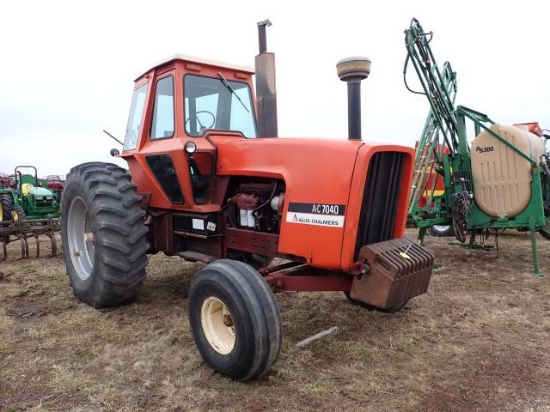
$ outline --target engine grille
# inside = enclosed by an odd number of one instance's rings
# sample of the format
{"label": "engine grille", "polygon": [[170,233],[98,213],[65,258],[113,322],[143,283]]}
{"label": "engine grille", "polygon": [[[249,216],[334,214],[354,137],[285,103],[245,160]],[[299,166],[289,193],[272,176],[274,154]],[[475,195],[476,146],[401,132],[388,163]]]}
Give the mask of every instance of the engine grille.
{"label": "engine grille", "polygon": [[363,246],[391,239],[394,231],[400,192],[405,154],[398,152],[380,152],[373,155],[367,173],[366,183],[362,202],[357,239],[355,247],[354,259],[357,260],[360,248]]}
{"label": "engine grille", "polygon": [[48,199],[38,200],[37,198],[36,202],[36,206],[39,207],[54,207],[55,205],[55,204],[53,199]]}

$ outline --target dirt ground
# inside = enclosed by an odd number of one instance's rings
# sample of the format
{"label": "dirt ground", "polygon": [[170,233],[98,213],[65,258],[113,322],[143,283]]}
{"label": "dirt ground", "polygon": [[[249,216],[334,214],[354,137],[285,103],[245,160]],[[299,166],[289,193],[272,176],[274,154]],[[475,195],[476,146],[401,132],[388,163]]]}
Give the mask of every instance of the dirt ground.
{"label": "dirt ground", "polygon": [[[203,363],[188,328],[186,296],[191,277],[201,266],[158,254],[151,257],[144,289],[135,303],[119,308],[95,310],[76,300],[70,288],[61,256],[20,259],[19,245],[11,243],[7,261],[0,261],[0,409],[4,411],[400,411],[550,411],[550,243],[537,237],[542,276],[533,275],[530,239],[522,233],[507,230],[498,237],[499,250],[472,250],[449,244],[453,239],[428,237],[425,246],[435,253],[437,266],[428,293],[412,300],[400,313],[388,314],[363,309],[349,303],[342,293],[278,294],[284,329],[282,352],[267,376],[255,381],[240,384],[217,374]],[[337,325],[338,331],[301,348],[295,345],[300,340]],[[41,254],[48,254],[48,243],[43,243]],[[486,245],[496,245],[494,236],[485,241]],[[414,238],[417,232],[409,229],[407,235]]]}

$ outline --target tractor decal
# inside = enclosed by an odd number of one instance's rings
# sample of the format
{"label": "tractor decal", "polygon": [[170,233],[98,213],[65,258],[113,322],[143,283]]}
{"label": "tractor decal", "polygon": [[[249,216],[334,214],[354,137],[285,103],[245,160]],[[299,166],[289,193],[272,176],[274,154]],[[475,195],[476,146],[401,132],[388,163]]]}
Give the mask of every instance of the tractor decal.
{"label": "tractor decal", "polygon": [[345,209],[345,205],[341,204],[306,203],[295,203],[291,202],[289,205],[288,211],[285,222],[311,225],[344,228]]}

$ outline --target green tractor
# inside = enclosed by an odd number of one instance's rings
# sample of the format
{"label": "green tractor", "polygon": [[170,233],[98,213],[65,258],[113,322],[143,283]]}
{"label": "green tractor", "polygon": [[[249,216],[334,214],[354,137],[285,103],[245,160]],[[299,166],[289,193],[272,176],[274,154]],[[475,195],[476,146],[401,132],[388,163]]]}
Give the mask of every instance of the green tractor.
{"label": "green tractor", "polygon": [[[36,256],[40,257],[40,236],[47,236],[51,244],[51,256],[55,256],[57,252],[57,245],[56,236],[60,230],[60,195],[47,187],[47,181],[38,179],[36,167],[32,166],[17,166],[14,175],[0,178],[0,239],[1,249],[0,260],[7,260],[7,245],[11,242],[16,240],[21,243],[21,258],[30,258],[28,239],[33,237],[36,242]],[[34,174],[23,174],[21,169],[32,169]]]}
{"label": "green tractor", "polygon": [[[12,180],[7,184],[2,184],[0,191],[0,222],[5,222],[23,220],[56,219],[60,218],[60,202],[59,195],[55,192],[47,188],[44,182],[37,178],[37,169],[33,166],[17,166]],[[32,169],[34,174],[23,174],[21,169]]]}

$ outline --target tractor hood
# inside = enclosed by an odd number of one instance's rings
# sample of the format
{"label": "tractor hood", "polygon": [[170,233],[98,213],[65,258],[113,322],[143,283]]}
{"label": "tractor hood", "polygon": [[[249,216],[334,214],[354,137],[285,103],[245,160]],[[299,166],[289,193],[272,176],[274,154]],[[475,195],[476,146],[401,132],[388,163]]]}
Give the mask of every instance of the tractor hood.
{"label": "tractor hood", "polygon": [[358,163],[365,164],[374,153],[382,151],[391,151],[404,152],[414,156],[414,149],[407,147],[382,143],[365,142],[360,140],[314,139],[304,138],[288,138],[238,139],[227,136],[219,136],[212,134],[210,138],[217,148],[218,154],[217,175],[261,176],[284,179],[288,192],[296,184],[304,184],[324,198],[343,197],[347,199],[354,170]]}
{"label": "tractor hood", "polygon": [[41,187],[31,186],[33,187],[29,188],[29,193],[36,197],[39,196],[49,197],[53,198],[54,196],[52,192],[48,189]]}
{"label": "tractor hood", "polygon": [[[298,182],[305,181],[312,187],[319,184],[326,189],[329,185],[336,190],[348,188],[359,148],[365,144],[361,141],[293,138],[238,139],[222,136],[213,135],[211,138],[217,148],[218,156],[217,175],[232,175],[259,176],[277,178],[284,180],[288,189]],[[331,190],[323,190],[329,198]]]}
{"label": "tractor hood", "polygon": [[[334,246],[339,244],[346,261],[341,262],[341,268],[349,268],[353,263],[354,250],[357,246],[356,242],[364,200],[363,196],[367,182],[367,176],[372,174],[378,183],[380,197],[375,201],[383,203],[376,206],[379,210],[399,205],[392,231],[395,238],[403,235],[406,221],[406,207],[408,200],[414,160],[414,149],[402,146],[379,143],[367,143],[360,140],[343,140],[284,138],[240,139],[234,137],[210,135],[210,139],[218,149],[217,176],[258,176],[279,179],[285,182],[284,204],[282,214],[283,225],[280,232],[279,251],[283,253],[291,253],[306,257],[311,265],[315,258],[315,264],[322,267],[334,267]],[[400,159],[398,168],[387,167],[382,169],[378,166],[395,157]],[[331,239],[320,243],[315,239]],[[317,245],[313,250],[311,244]],[[384,202],[392,203],[386,206]]]}

